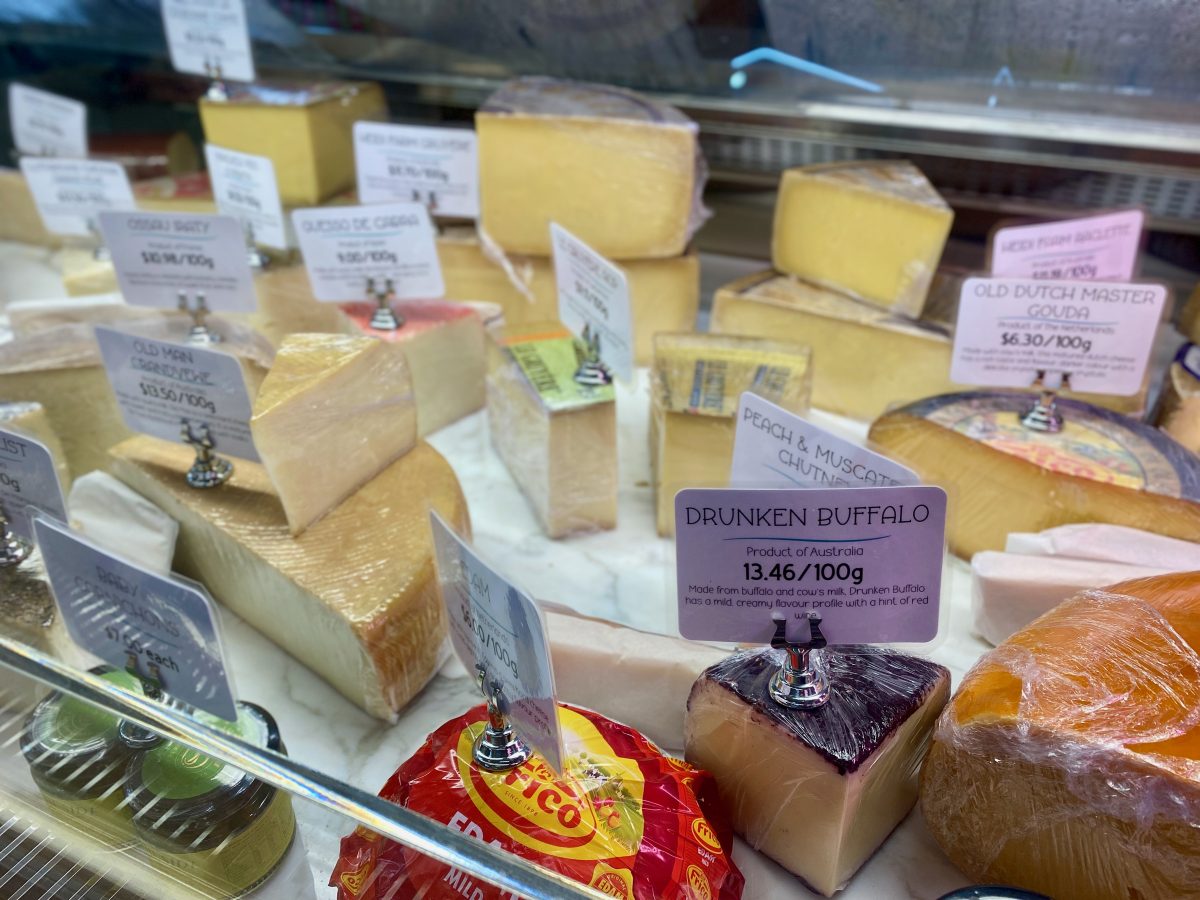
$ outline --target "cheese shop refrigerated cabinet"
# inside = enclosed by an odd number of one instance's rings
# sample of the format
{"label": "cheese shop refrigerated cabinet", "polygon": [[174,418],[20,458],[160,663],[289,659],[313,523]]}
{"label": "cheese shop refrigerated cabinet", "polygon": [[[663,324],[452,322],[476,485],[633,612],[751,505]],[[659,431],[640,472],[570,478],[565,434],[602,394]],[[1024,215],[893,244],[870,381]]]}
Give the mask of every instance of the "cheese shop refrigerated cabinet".
{"label": "cheese shop refrigerated cabinet", "polygon": [[[370,846],[404,847],[449,867],[448,876],[468,892],[489,883],[526,896],[595,897],[599,894],[430,819],[345,784],[305,764],[306,734],[285,734],[268,709],[240,701],[236,727],[144,697],[139,679],[126,672],[98,667],[84,673],[26,645],[0,638],[0,895],[11,900],[38,900],[49,897],[83,900],[183,900],[238,897],[291,900],[336,896],[339,882],[356,896],[369,896],[371,875],[362,864],[338,864],[341,841],[350,835]],[[393,885],[381,896],[408,896]]]}

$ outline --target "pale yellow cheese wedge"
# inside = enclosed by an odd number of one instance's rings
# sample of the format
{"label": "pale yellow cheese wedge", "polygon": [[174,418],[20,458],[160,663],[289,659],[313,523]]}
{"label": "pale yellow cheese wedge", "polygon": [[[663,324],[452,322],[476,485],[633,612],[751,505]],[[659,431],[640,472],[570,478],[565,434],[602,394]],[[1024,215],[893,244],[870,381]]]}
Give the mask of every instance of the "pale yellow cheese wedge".
{"label": "pale yellow cheese wedge", "polygon": [[258,394],[250,424],[255,447],[281,500],[292,535],[297,535],[416,445],[417,416],[410,376],[402,348],[372,338],[300,333],[284,340]]}
{"label": "pale yellow cheese wedge", "polygon": [[953,220],[953,212],[920,171],[906,160],[846,163],[786,169],[781,178],[772,239],[772,263],[777,270],[849,293],[871,304],[912,317],[920,315]]}
{"label": "pale yellow cheese wedge", "polygon": [[1157,423],[1167,434],[1194,453],[1200,453],[1200,381],[1179,362],[1174,362],[1169,368],[1164,381],[1160,408]]}
{"label": "pale yellow cheese wedge", "polygon": [[[175,569],[204,583],[213,596],[321,676],[349,700],[375,717],[392,720],[434,675],[444,659],[445,613],[438,591],[429,520],[430,509],[436,510],[459,534],[471,534],[466,504],[452,468],[437,452],[422,442],[298,536],[291,535],[284,512],[264,467],[237,460],[231,479],[217,490],[196,491],[182,477],[194,458],[189,448],[138,436],[114,448],[111,459],[111,472],[180,523]],[[343,462],[330,457],[328,466]]]}

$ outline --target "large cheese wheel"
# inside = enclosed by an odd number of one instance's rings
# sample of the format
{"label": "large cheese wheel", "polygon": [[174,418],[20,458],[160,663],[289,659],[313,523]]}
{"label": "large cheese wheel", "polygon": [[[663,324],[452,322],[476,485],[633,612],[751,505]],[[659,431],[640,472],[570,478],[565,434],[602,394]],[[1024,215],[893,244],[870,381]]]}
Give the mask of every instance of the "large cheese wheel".
{"label": "large cheese wheel", "polygon": [[947,854],[971,879],[1019,885],[1064,900],[1146,900],[1200,896],[1200,616],[1200,571],[1128,581],[1101,591],[1084,591],[1028,625],[978,662],[940,718],[922,774],[921,799],[925,820]]}

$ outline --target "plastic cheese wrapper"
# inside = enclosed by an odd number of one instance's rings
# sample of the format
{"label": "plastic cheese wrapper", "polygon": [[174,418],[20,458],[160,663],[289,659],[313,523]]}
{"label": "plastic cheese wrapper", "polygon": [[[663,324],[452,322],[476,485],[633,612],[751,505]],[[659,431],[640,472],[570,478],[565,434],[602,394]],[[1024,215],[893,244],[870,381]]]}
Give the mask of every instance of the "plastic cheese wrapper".
{"label": "plastic cheese wrapper", "polygon": [[[743,878],[724,848],[731,848],[732,836],[721,818],[712,814],[716,790],[711,775],[665,755],[639,734],[596,713],[560,703],[559,714],[566,753],[566,774],[558,778],[537,756],[508,772],[488,773],[472,765],[472,746],[487,722],[483,705],[445,724],[388,780],[379,796],[610,895],[635,900],[652,900],[678,896],[735,900],[742,895]],[[468,896],[480,899],[508,897],[508,893],[360,828],[343,839],[340,857],[330,878],[340,900],[432,900]]]}
{"label": "plastic cheese wrapper", "polygon": [[1137,580],[1077,595],[1022,629],[975,664],[939,720],[922,774],[921,803],[931,832],[953,862],[973,879],[1011,884],[1056,897],[1095,900],[1155,900],[1200,896],[1200,660],[1200,573],[1192,572]]}

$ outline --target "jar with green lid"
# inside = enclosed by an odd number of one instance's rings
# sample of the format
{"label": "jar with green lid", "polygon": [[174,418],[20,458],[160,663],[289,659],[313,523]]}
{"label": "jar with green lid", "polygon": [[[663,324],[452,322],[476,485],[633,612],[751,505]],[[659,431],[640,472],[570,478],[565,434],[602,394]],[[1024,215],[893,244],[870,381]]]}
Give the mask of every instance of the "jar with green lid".
{"label": "jar with green lid", "polygon": [[[129,810],[124,805],[124,780],[133,751],[119,738],[120,718],[76,698],[56,691],[40,702],[26,720],[21,739],[21,750],[33,777],[48,807],[58,818],[110,846],[122,847],[133,844]],[[123,671],[100,667],[91,671],[106,681],[132,692],[141,692],[141,683],[135,676]]]}
{"label": "jar with green lid", "polygon": [[[165,874],[219,897],[236,897],[251,891],[269,877],[286,855],[296,831],[290,796],[236,768],[189,747],[169,740],[131,758],[125,792],[137,835],[144,841],[150,861]],[[285,753],[274,719],[262,707],[239,702],[236,724],[200,713],[197,719],[266,749]]]}

